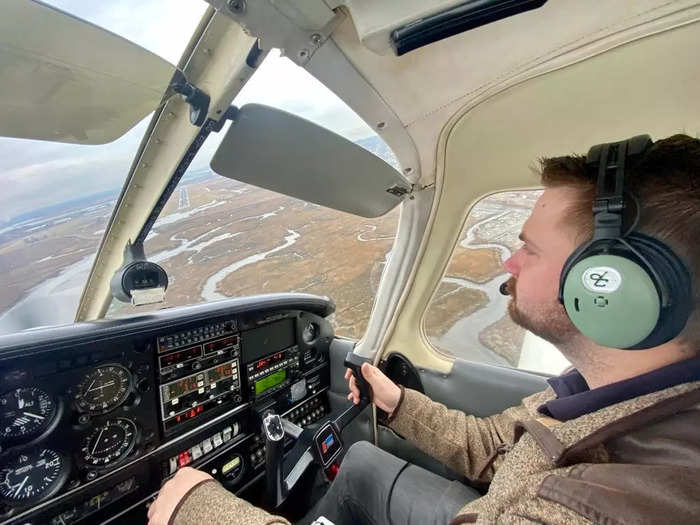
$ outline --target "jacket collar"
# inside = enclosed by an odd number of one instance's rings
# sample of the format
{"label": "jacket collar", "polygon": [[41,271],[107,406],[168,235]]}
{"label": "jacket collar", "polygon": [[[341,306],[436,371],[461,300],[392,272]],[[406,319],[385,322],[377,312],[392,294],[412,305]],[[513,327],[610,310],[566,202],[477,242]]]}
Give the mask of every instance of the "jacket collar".
{"label": "jacket collar", "polygon": [[700,380],[700,357],[695,357],[660,368],[638,376],[591,390],[582,375],[576,369],[548,380],[548,382],[558,397],[542,404],[538,409],[541,414],[553,417],[562,421],[566,421],[614,404],[664,389],[679,384]]}

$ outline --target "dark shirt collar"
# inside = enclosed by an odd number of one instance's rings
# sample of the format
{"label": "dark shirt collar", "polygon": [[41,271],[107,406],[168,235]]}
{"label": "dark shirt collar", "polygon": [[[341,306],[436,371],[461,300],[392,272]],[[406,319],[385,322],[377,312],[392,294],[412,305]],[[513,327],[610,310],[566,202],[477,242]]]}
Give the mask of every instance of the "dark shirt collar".
{"label": "dark shirt collar", "polygon": [[700,380],[700,357],[695,357],[628,379],[591,390],[582,375],[575,369],[563,375],[549,379],[548,382],[558,397],[545,403],[538,408],[538,412],[562,421],[570,420],[620,402],[661,390],[683,383]]}

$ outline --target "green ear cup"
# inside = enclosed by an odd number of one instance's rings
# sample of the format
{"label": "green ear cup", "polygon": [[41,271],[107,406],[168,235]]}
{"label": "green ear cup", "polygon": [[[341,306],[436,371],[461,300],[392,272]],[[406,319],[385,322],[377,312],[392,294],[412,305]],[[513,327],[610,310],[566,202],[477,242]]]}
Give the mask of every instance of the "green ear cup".
{"label": "green ear cup", "polygon": [[563,302],[569,317],[582,334],[601,345],[616,348],[627,348],[635,345],[646,338],[656,326],[660,313],[660,298],[652,280],[644,269],[632,260],[616,255],[605,254],[586,257],[574,265],[568,273],[563,288]]}

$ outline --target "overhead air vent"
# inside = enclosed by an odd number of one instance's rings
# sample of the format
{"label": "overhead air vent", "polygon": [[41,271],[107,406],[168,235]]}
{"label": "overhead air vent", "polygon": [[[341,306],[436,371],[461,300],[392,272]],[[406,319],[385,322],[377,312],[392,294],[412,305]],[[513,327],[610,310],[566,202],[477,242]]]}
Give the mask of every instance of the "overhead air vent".
{"label": "overhead air vent", "polygon": [[392,32],[391,41],[396,54],[400,56],[413,50],[437,41],[517,14],[540,7],[545,4],[547,0],[471,0],[452,8],[430,16],[419,19]]}

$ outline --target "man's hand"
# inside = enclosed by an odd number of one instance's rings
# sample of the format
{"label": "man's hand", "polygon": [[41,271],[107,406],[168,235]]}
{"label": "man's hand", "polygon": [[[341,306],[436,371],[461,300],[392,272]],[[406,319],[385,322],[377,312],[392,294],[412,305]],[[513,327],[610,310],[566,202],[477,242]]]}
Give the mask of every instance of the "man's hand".
{"label": "man's hand", "polygon": [[149,525],[166,525],[179,502],[192,487],[204,480],[213,479],[209,474],[189,467],[184,467],[177,471],[175,476],[163,485],[156,500],[150,506],[148,512]]}
{"label": "man's hand", "polygon": [[[367,363],[363,363],[361,369],[361,373],[370,386],[372,391],[373,396],[372,400],[376,406],[390,415],[397,407],[400,397],[401,392],[400,388],[377,368]],[[346,369],[345,377],[349,382],[350,394],[346,397],[358,405],[360,396],[354,375],[350,369]]]}

